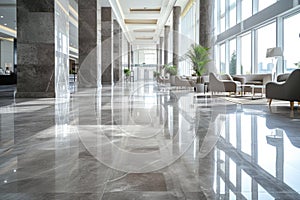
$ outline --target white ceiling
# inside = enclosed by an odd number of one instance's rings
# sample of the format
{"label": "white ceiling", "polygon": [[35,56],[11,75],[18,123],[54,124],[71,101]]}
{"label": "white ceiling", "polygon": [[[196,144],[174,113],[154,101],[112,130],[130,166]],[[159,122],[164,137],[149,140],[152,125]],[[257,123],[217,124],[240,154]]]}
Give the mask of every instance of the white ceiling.
{"label": "white ceiling", "polygon": [[13,37],[15,36],[16,24],[16,0],[0,0],[0,37]]}
{"label": "white ceiling", "polygon": [[[133,44],[139,45],[140,44],[155,44],[159,41],[159,37],[162,36],[164,27],[166,24],[174,6],[181,6],[183,11],[184,6],[187,4],[188,0],[126,0],[109,0],[116,17],[119,22],[129,41]],[[157,20],[157,23],[153,24],[129,24],[124,21],[128,19],[131,20],[146,20],[148,19],[153,20]],[[131,12],[130,9],[160,9],[160,11],[135,11]]]}
{"label": "white ceiling", "polygon": [[[103,7],[111,6],[115,14],[115,16],[119,22],[127,38],[132,44],[136,44],[140,45],[145,44],[156,44],[163,32],[164,25],[168,24],[168,19],[171,13],[174,6],[181,6],[183,10],[188,0],[102,0],[101,3]],[[15,35],[4,31],[5,27],[9,28],[12,32],[16,30],[16,0],[0,0],[0,37],[11,37]],[[148,19],[153,20],[157,20],[157,23],[153,24],[126,24],[124,19],[129,20],[146,20]],[[145,9],[160,9],[160,11],[136,11],[130,12],[130,9]]]}

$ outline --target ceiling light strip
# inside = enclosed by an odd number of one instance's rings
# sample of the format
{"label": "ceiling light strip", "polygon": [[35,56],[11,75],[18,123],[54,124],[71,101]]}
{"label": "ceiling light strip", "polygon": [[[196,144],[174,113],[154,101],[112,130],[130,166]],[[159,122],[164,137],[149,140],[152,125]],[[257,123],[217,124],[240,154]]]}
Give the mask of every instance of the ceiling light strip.
{"label": "ceiling light strip", "polygon": [[9,35],[13,37],[16,37],[17,33],[16,30],[14,30],[5,26],[1,25],[0,26],[0,32],[2,32]]}
{"label": "ceiling light strip", "polygon": [[125,24],[157,24],[157,19],[124,19]]}
{"label": "ceiling light strip", "polygon": [[130,8],[130,12],[158,12],[158,14],[161,10],[161,8]]}
{"label": "ceiling light strip", "polygon": [[133,30],[133,32],[142,33],[151,33],[155,32],[155,29],[135,29],[137,30]]}
{"label": "ceiling light strip", "polygon": [[195,2],[195,0],[189,0],[189,1],[186,5],[181,14],[181,17],[184,17],[189,11],[194,4]]}
{"label": "ceiling light strip", "polygon": [[0,40],[4,40],[12,42],[14,41],[14,38],[6,38],[0,37]]}
{"label": "ceiling light strip", "polygon": [[69,4],[69,9],[70,13],[72,13],[78,20],[78,12],[70,5]]}

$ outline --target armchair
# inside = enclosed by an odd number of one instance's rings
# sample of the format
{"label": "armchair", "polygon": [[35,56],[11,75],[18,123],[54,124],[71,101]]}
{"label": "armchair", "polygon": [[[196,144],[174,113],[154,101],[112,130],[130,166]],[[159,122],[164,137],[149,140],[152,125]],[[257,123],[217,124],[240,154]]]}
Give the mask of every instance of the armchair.
{"label": "armchair", "polygon": [[294,101],[298,101],[298,105],[300,101],[300,92],[299,88],[300,82],[300,69],[296,69],[290,74],[285,82],[278,83],[274,82],[270,82],[266,84],[266,98],[269,99],[269,107],[271,104],[273,99],[283,100],[290,101],[290,107],[292,111],[294,107]]}
{"label": "armchair", "polygon": [[240,85],[241,83],[232,79],[230,75],[226,75],[228,74],[218,76],[214,73],[211,72],[209,75],[209,89],[212,93],[213,95],[213,92],[233,92],[235,93],[240,92],[241,88]]}

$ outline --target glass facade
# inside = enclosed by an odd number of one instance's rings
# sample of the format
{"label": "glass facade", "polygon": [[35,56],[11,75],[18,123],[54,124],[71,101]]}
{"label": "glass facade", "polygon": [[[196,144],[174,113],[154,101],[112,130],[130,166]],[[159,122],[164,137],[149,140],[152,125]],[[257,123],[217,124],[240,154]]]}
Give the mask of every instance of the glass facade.
{"label": "glass facade", "polygon": [[266,58],[266,53],[268,48],[271,48],[276,46],[276,23],[272,23],[268,25],[258,29],[257,32],[257,68],[254,73],[270,73],[275,70],[275,59],[273,58]]}
{"label": "glass facade", "polygon": [[[217,18],[214,25],[217,29],[215,48],[218,55],[216,62],[220,73],[240,74],[261,73],[271,73],[278,74],[292,71],[297,68],[300,61],[299,55],[296,49],[300,44],[299,34],[300,30],[298,25],[300,20],[299,7],[295,7],[295,2],[291,1],[277,0],[230,0],[224,1],[220,0],[216,0],[215,10],[216,8]],[[266,58],[266,54],[267,48],[280,47],[283,51],[283,57]],[[232,69],[234,64],[237,69]],[[274,13],[274,10],[279,11]]]}
{"label": "glass facade", "polygon": [[299,24],[300,18],[300,12],[296,14],[288,17],[284,19],[284,71],[286,72],[290,72],[295,69],[299,67],[299,65],[297,65],[300,61],[300,56],[298,48],[299,48],[300,44],[300,27],[296,24]]}

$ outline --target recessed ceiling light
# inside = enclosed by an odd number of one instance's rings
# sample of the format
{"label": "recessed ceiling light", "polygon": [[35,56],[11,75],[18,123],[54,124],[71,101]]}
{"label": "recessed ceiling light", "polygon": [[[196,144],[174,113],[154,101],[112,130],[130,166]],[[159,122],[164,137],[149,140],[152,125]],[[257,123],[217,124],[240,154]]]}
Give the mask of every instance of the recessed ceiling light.
{"label": "recessed ceiling light", "polygon": [[4,16],[0,16],[0,18],[4,18]]}
{"label": "recessed ceiling light", "polygon": [[157,24],[157,19],[125,19],[124,22],[125,20],[125,24]]}
{"label": "recessed ceiling light", "polygon": [[7,23],[4,23],[5,26],[7,26]]}

